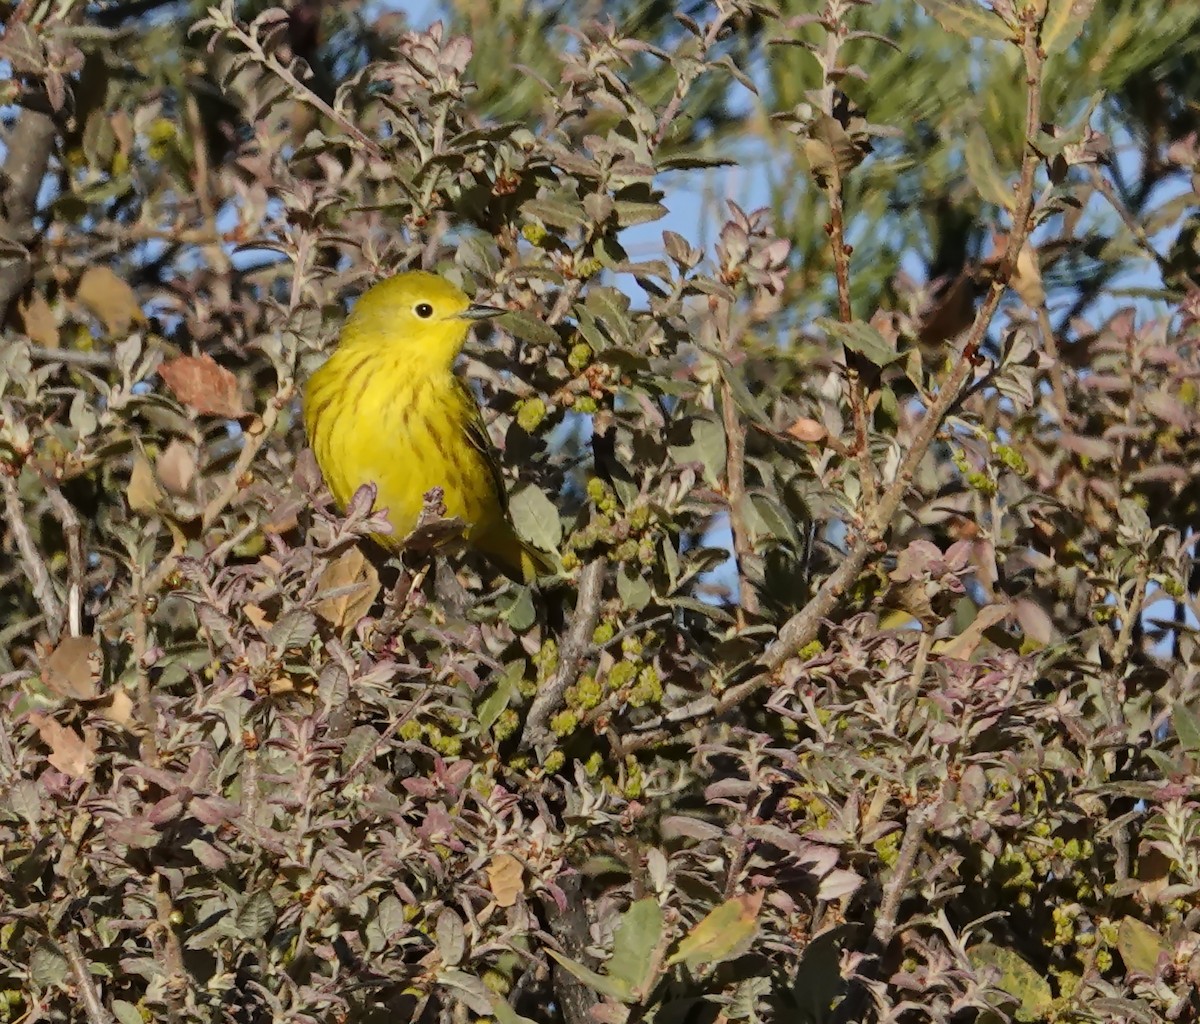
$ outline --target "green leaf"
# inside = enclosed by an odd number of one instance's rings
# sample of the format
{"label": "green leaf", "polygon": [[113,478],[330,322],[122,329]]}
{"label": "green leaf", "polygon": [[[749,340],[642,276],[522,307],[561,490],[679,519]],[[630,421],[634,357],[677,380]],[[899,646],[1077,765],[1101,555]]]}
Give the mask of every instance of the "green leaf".
{"label": "green leaf", "polygon": [[634,337],[630,321],[628,297],[616,289],[605,286],[597,286],[589,289],[585,302],[585,309],[593,314],[606,327],[611,338],[621,347],[632,348],[634,344]]}
{"label": "green leaf", "polygon": [[601,975],[551,949],[545,951],[578,980],[601,994],[625,1003],[632,1002],[634,997],[631,989],[625,984],[613,978]]}
{"label": "green leaf", "polygon": [[492,1011],[492,992],[481,979],[458,969],[451,969],[440,972],[437,977],[438,983],[451,991],[455,997],[475,1013],[484,1017]]}
{"label": "green leaf", "polygon": [[617,586],[618,594],[626,607],[635,611],[639,611],[647,605],[653,596],[653,592],[648,582],[636,567],[625,563],[617,575]]}
{"label": "green leaf", "polygon": [[998,15],[980,6],[973,0],[916,0],[946,31],[969,39],[982,38],[1012,41],[1015,37],[1014,30],[1009,28]]}
{"label": "green leaf", "polygon": [[757,397],[749,391],[738,368],[732,366],[722,357],[721,364],[722,377],[729,386],[735,404],[739,410],[753,421],[770,431],[774,431],[774,425]]}
{"label": "green leaf", "polygon": [[493,692],[477,707],[476,718],[482,729],[489,730],[519,691],[518,685],[523,677],[526,667],[526,659],[520,659],[507,665]]}
{"label": "green leaf", "polygon": [[40,944],[33,949],[29,959],[29,978],[39,989],[64,984],[69,972],[69,965],[65,957],[54,948],[45,944]]}
{"label": "green leaf", "polygon": [[1130,916],[1122,918],[1118,931],[1117,948],[1127,969],[1135,972],[1153,977],[1156,973],[1156,967],[1160,953],[1165,952],[1170,953],[1173,948],[1156,930],[1143,922]]}
{"label": "green leaf", "polygon": [[623,228],[645,223],[649,223],[662,219],[668,212],[663,204],[656,202],[640,202],[617,200],[614,204],[618,226]]}
{"label": "green leaf", "polygon": [[519,534],[537,547],[547,550],[556,550],[563,534],[557,506],[534,484],[525,484],[518,487],[510,496],[509,509],[514,524]]}
{"label": "green leaf", "polygon": [[1048,56],[1066,51],[1081,33],[1095,6],[1095,0],[1048,0],[1046,11],[1040,30],[1040,42],[1043,50]]}
{"label": "green leaf", "polygon": [[1172,720],[1182,748],[1191,755],[1200,754],[1200,719],[1195,712],[1181,703],[1175,703],[1172,713]]}
{"label": "green leaf", "polygon": [[531,594],[531,588],[527,586],[520,586],[515,588],[511,596],[511,601],[500,611],[501,615],[515,632],[522,633],[532,625],[536,618],[536,614]]}
{"label": "green leaf", "polygon": [[268,631],[266,639],[278,650],[283,651],[305,647],[316,634],[317,627],[315,615],[300,609],[295,609],[284,614]]}
{"label": "green leaf", "polygon": [[848,350],[861,354],[877,367],[883,367],[900,358],[900,353],[876,329],[866,322],[857,320],[846,323],[828,318],[818,318],[814,323],[832,339],[841,342]]}
{"label": "green leaf", "polygon": [[556,331],[539,319],[525,312],[510,311],[497,318],[498,325],[520,339],[546,347],[556,346],[559,342],[559,337]]}
{"label": "green leaf", "polygon": [[438,950],[443,962],[448,966],[455,967],[461,963],[466,947],[465,933],[462,921],[456,913],[445,907],[437,917],[435,929]]}
{"label": "green leaf", "polygon": [[1088,998],[1087,1005],[1089,1012],[1099,1015],[1099,1019],[1117,1020],[1124,1019],[1141,1024],[1161,1024],[1162,1019],[1144,999],[1128,999],[1112,997],[1110,998]]}
{"label": "green leaf", "polygon": [[240,937],[258,939],[263,938],[274,924],[276,917],[276,909],[269,893],[263,889],[250,895],[243,904],[236,917],[237,930]]}
{"label": "green leaf", "polygon": [[115,999],[112,1003],[111,1009],[120,1024],[146,1024],[144,1019],[135,1004],[123,1000]]}
{"label": "green leaf", "polygon": [[474,234],[466,234],[458,244],[455,259],[457,264],[470,271],[480,278],[491,280],[495,278],[500,267],[497,250],[490,237],[486,240]]}
{"label": "green leaf", "polygon": [[672,435],[678,435],[684,430],[687,440],[669,444],[669,449],[672,459],[678,463],[699,463],[703,466],[705,478],[710,485],[716,485],[724,474],[726,459],[726,438],[722,424],[713,419],[694,417],[673,425]]}
{"label": "green leaf", "polygon": [[628,987],[638,998],[644,997],[651,988],[661,960],[655,953],[662,938],[663,926],[662,912],[656,899],[647,897],[632,904],[622,916],[614,935],[612,955],[607,965],[607,972],[610,978]]}
{"label": "green leaf", "polygon": [[491,1013],[499,1024],[537,1024],[539,1023],[515,1012],[504,998],[494,991],[491,996]]}
{"label": "green leaf", "polygon": [[753,893],[733,898],[722,903],[702,919],[680,942],[676,951],[668,961],[668,966],[683,962],[692,970],[704,964],[717,964],[741,955],[753,939],[758,929],[758,913],[764,897],[764,889]]}
{"label": "green leaf", "polygon": [[968,950],[968,958],[975,969],[992,968],[998,973],[997,987],[1017,999],[1020,1005],[1015,1015],[1019,1021],[1036,1021],[1044,1019],[1050,1012],[1053,1005],[1053,995],[1048,981],[1017,953],[1008,948],[989,943],[981,943]]}
{"label": "green leaf", "polygon": [[588,221],[581,202],[567,199],[560,196],[547,195],[528,201],[522,205],[522,213],[527,216],[537,218],[545,224],[565,230],[584,226]]}
{"label": "green leaf", "polygon": [[996,161],[990,141],[982,125],[975,124],[971,130],[966,145],[965,156],[968,175],[974,185],[984,199],[993,204],[1010,211],[1015,208],[1015,200],[1013,191],[1004,177]]}
{"label": "green leaf", "polygon": [[727,158],[717,157],[708,158],[695,155],[680,155],[659,160],[656,164],[656,169],[660,171],[679,170],[706,169],[733,166],[735,162]]}

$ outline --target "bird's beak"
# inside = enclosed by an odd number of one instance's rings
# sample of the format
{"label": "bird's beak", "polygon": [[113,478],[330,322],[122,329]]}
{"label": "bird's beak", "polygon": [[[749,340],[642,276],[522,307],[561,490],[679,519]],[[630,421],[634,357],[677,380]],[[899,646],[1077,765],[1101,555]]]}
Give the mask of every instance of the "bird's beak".
{"label": "bird's beak", "polygon": [[473,303],[465,310],[459,314],[459,318],[474,321],[487,320],[504,314],[510,311],[503,308],[482,304]]}

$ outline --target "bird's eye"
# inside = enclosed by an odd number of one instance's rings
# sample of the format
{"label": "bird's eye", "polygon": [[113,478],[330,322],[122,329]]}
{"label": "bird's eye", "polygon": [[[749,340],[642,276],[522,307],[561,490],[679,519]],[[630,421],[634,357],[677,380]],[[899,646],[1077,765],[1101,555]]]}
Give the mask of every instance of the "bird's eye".
{"label": "bird's eye", "polygon": [[428,303],[418,303],[414,308],[414,311],[417,316],[424,319],[427,319],[433,315],[433,307]]}

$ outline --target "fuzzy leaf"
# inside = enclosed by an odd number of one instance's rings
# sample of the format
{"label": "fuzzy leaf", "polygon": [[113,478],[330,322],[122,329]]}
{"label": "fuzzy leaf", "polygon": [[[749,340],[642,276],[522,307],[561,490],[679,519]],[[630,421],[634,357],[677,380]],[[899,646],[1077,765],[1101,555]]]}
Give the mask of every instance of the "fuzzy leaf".
{"label": "fuzzy leaf", "polygon": [[1043,19],[1040,34],[1041,47],[1048,56],[1066,51],[1079,36],[1092,14],[1096,0],[1047,0],[1045,15]]}
{"label": "fuzzy leaf", "polygon": [[633,1001],[633,993],[628,985],[613,978],[601,975],[552,949],[547,949],[546,952],[578,980],[603,995],[627,1003]]}
{"label": "fuzzy leaf", "polygon": [[990,943],[981,943],[968,950],[968,959],[977,971],[987,967],[993,969],[999,974],[995,985],[1019,1001],[1016,1018],[1021,1021],[1036,1021],[1044,1019],[1053,1006],[1053,993],[1047,980],[1021,956],[1011,949]]}
{"label": "fuzzy leaf", "polygon": [[1157,975],[1157,964],[1161,953],[1170,954],[1174,947],[1156,930],[1137,918],[1127,916],[1122,919],[1118,931],[1117,947],[1127,970],[1153,977]]}
{"label": "fuzzy leaf", "polygon": [[691,970],[703,965],[720,963],[740,955],[753,939],[758,927],[758,915],[764,896],[763,889],[753,893],[733,898],[719,905],[695,926],[680,942],[676,951],[667,962],[669,966],[682,962]]}
{"label": "fuzzy leaf", "polygon": [[999,16],[981,6],[973,0],[916,0],[944,29],[967,39],[982,38],[1012,41],[1014,33]]}
{"label": "fuzzy leaf", "polygon": [[562,536],[562,527],[557,507],[540,488],[532,484],[524,484],[516,489],[510,497],[509,504],[510,515],[519,534],[539,548],[551,551],[557,549]]}
{"label": "fuzzy leaf", "polygon": [[651,896],[634,902],[622,915],[613,938],[613,953],[607,965],[607,974],[617,982],[627,986],[639,998],[648,992],[660,964],[660,957],[655,955],[663,934],[663,916],[657,900]]}

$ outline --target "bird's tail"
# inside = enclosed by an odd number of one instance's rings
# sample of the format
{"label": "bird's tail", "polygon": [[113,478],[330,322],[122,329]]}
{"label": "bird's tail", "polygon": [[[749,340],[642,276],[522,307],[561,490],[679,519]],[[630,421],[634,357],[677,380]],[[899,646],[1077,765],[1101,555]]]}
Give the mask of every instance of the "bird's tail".
{"label": "bird's tail", "polygon": [[521,539],[508,523],[500,526],[472,539],[473,545],[501,567],[510,578],[526,584],[534,582],[539,576],[556,574],[562,570],[556,556],[536,548]]}

